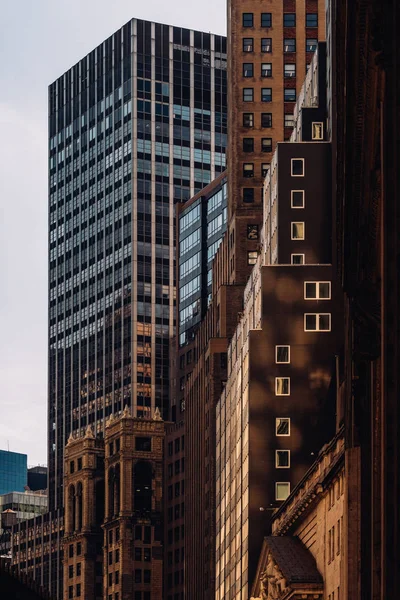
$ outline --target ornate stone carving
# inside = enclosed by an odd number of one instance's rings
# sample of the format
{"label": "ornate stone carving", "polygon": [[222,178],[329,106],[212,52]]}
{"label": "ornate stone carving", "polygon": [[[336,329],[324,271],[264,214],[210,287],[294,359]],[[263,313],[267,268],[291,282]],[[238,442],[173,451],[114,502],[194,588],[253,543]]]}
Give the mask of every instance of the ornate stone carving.
{"label": "ornate stone carving", "polygon": [[260,591],[259,600],[278,600],[281,596],[283,591],[286,590],[287,586],[286,582],[282,574],[273,558],[271,553],[269,553],[265,570],[260,574]]}
{"label": "ornate stone carving", "polygon": [[123,412],[123,418],[126,418],[131,416],[131,412],[129,406],[127,405],[125,405]]}
{"label": "ornate stone carving", "polygon": [[155,410],[153,417],[153,420],[160,421],[164,420],[162,419],[160,411],[158,407],[156,407]]}
{"label": "ornate stone carving", "polygon": [[86,438],[94,439],[95,437],[92,426],[90,425],[88,425],[86,429],[85,435],[85,439]]}

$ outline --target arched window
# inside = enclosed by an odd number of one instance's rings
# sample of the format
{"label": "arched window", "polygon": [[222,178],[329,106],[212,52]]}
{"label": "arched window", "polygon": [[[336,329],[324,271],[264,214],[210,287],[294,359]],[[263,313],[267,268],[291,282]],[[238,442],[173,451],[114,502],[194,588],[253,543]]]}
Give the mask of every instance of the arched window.
{"label": "arched window", "polygon": [[77,485],[76,498],[76,514],[77,520],[76,529],[77,531],[81,531],[82,527],[83,515],[83,497],[82,484],[80,481]]}
{"label": "arched window", "polygon": [[74,485],[69,486],[68,497],[68,528],[69,532],[73,532],[75,529],[75,515],[76,517],[75,508],[75,489]]}
{"label": "arched window", "polygon": [[134,511],[138,510],[144,512],[150,512],[152,509],[152,466],[150,462],[142,461],[138,461],[134,467],[133,476],[134,500]]}

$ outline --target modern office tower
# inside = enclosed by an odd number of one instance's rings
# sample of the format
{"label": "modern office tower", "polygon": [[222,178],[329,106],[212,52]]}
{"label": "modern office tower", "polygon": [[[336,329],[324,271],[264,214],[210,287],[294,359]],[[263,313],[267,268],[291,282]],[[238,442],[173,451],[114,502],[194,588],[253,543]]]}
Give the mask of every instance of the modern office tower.
{"label": "modern office tower", "polygon": [[47,467],[39,465],[32,467],[28,468],[27,479],[28,477],[28,485],[29,489],[33,491],[38,490],[47,490]]}
{"label": "modern office tower", "polygon": [[0,450],[0,494],[5,494],[11,492],[23,492],[27,484],[27,455],[19,453]]}
{"label": "modern office tower", "polygon": [[165,418],[168,414],[169,374],[169,340],[174,333],[174,204],[190,198],[224,170],[226,137],[226,39],[219,36],[133,19],[53,83],[49,90],[49,228],[49,500],[51,509],[63,507],[63,451],[69,434],[92,424],[97,435],[104,432],[105,418],[129,405],[136,417],[151,416],[157,406]]}

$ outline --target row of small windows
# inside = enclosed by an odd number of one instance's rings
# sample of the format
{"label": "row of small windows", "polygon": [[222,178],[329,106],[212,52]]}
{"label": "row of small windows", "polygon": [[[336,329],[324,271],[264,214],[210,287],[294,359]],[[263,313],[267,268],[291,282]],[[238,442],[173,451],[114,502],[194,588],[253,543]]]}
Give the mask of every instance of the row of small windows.
{"label": "row of small windows", "polygon": [[[284,63],[284,78],[292,78],[296,76],[296,65],[291,63]],[[250,78],[254,77],[254,63],[243,63],[243,78]],[[264,78],[272,77],[272,63],[261,63],[261,77]]]}
{"label": "row of small windows", "polygon": [[[286,27],[296,27],[296,13],[283,13],[283,25]],[[247,13],[242,13],[242,26],[245,28],[254,27],[254,13],[249,13],[245,12]],[[305,27],[318,27],[318,13],[306,13],[306,18]],[[261,27],[272,27],[272,13],[261,13],[260,18],[260,23]]]}
{"label": "row of small windows", "polygon": [[[284,38],[283,43],[284,54],[292,53],[296,52],[296,38]],[[243,44],[242,48],[244,53],[253,53],[255,50],[254,38],[243,38]],[[272,38],[262,38],[260,48],[262,53],[272,53]],[[306,52],[315,52],[318,42],[317,38],[306,38]]]}

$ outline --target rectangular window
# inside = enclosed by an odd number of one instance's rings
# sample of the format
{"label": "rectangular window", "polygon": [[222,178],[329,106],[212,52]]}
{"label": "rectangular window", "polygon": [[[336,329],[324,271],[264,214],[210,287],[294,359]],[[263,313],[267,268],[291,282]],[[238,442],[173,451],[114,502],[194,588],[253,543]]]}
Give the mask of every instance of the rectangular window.
{"label": "rectangular window", "polygon": [[261,52],[264,53],[271,53],[272,51],[272,38],[262,38],[261,43]]}
{"label": "rectangular window", "polygon": [[253,63],[243,63],[243,77],[248,78],[253,76],[254,69],[253,68]]}
{"label": "rectangular window", "polygon": [[305,207],[304,194],[304,190],[291,190],[291,208],[303,208]]}
{"label": "rectangular window", "polygon": [[296,98],[296,91],[295,89],[287,88],[285,89],[284,90],[284,101],[287,102],[295,102]]}
{"label": "rectangular window", "polygon": [[252,240],[257,240],[259,236],[259,232],[258,225],[256,224],[248,224],[247,227],[247,239]]}
{"label": "rectangular window", "polygon": [[291,78],[296,76],[296,64],[286,63],[284,65],[284,77],[287,78]]}
{"label": "rectangular window", "polygon": [[296,25],[296,14],[294,13],[284,13],[283,18],[283,23],[284,27],[295,27]]}
{"label": "rectangular window", "polygon": [[290,450],[276,450],[275,455],[275,464],[276,468],[290,468]]}
{"label": "rectangular window", "polygon": [[317,48],[318,40],[314,38],[310,38],[306,39],[306,52],[315,52],[316,48]]}
{"label": "rectangular window", "polygon": [[253,52],[254,43],[253,38],[243,38],[243,52]]}
{"label": "rectangular window", "polygon": [[296,39],[294,38],[285,38],[284,41],[284,51],[285,53],[296,52]]}
{"label": "rectangular window", "polygon": [[262,13],[261,16],[261,27],[272,27],[272,14],[270,13]]}
{"label": "rectangular window", "polygon": [[308,300],[327,300],[331,299],[331,282],[328,281],[324,282],[304,282],[304,298]]}
{"label": "rectangular window", "polygon": [[253,102],[254,98],[254,89],[252,88],[244,88],[243,91],[243,101],[246,102]]}
{"label": "rectangular window", "polygon": [[306,16],[306,27],[318,27],[318,14],[316,13],[307,13]]}
{"label": "rectangular window", "polygon": [[254,152],[254,138],[243,138],[243,151],[246,152]]}
{"label": "rectangular window", "polygon": [[255,265],[257,261],[257,251],[252,251],[248,252],[248,265]]}
{"label": "rectangular window", "polygon": [[261,91],[261,101],[264,102],[272,102],[272,88],[262,88]]}
{"label": "rectangular window", "polygon": [[243,27],[253,27],[253,13],[243,13],[242,18]]}
{"label": "rectangular window", "polygon": [[275,380],[275,395],[278,396],[289,396],[290,394],[290,378],[288,377],[276,377]]}
{"label": "rectangular window", "polygon": [[79,597],[81,596],[81,584],[77,584],[76,589],[76,596]]}
{"label": "rectangular window", "polygon": [[71,559],[74,555],[74,547],[72,543],[70,546],[69,544],[69,556]]}
{"label": "rectangular window", "polygon": [[254,188],[243,188],[243,202],[246,203],[250,203],[254,202]]}
{"label": "rectangular window", "polygon": [[70,599],[74,598],[73,597],[73,586],[69,586],[68,591],[69,600]]}
{"label": "rectangular window", "polygon": [[287,499],[290,494],[290,483],[288,482],[276,482],[276,500],[281,501],[283,501]]}
{"label": "rectangular window", "polygon": [[287,127],[292,128],[295,126],[295,122],[294,115],[292,114],[285,114],[284,117],[284,126]]}
{"label": "rectangular window", "polygon": [[275,347],[275,351],[276,363],[279,364],[289,364],[290,362],[290,346],[288,345],[276,345]]}
{"label": "rectangular window", "polygon": [[77,576],[80,576],[81,574],[81,563],[79,563],[81,562],[77,563],[76,568],[76,572]]}
{"label": "rectangular window", "polygon": [[261,66],[261,76],[264,77],[272,77],[272,63],[262,63]]}
{"label": "rectangular window", "polygon": [[264,177],[265,178],[269,171],[270,167],[270,163],[263,163],[262,166],[262,177]]}
{"label": "rectangular window", "polygon": [[291,254],[291,264],[294,265],[301,265],[305,264],[305,255],[303,254]]}
{"label": "rectangular window", "polygon": [[134,574],[134,579],[135,583],[141,583],[142,581],[142,573],[141,569],[135,569]]}
{"label": "rectangular window", "polygon": [[70,461],[70,473],[73,474],[75,469],[75,467],[74,469],[75,465],[74,461]]}
{"label": "rectangular window", "polygon": [[261,151],[264,152],[272,152],[272,138],[262,138],[261,143]]}
{"label": "rectangular window", "polygon": [[291,175],[294,176],[301,177],[299,176],[304,176],[305,172],[304,163],[304,159],[300,158],[294,158],[292,159],[291,160]]}
{"label": "rectangular window", "polygon": [[254,125],[254,114],[252,113],[244,113],[243,116],[243,126],[245,127],[252,128]]}
{"label": "rectangular window", "polygon": [[291,225],[291,239],[294,240],[304,240],[305,238],[305,223],[303,222],[292,222]]}
{"label": "rectangular window", "polygon": [[151,570],[147,569],[145,569],[144,572],[144,583],[146,584],[150,584],[151,582]]}
{"label": "rectangular window", "polygon": [[321,122],[313,122],[312,125],[312,140],[323,140],[323,123]]}
{"label": "rectangular window", "polygon": [[79,541],[77,544],[77,554],[78,556],[81,555],[81,544]]}
{"label": "rectangular window", "polygon": [[254,164],[252,163],[244,163],[243,166],[243,177],[250,178],[250,177],[254,177]]}
{"label": "rectangular window", "polygon": [[72,578],[73,576],[73,565],[69,565],[69,571],[68,569],[69,574],[69,578]]}
{"label": "rectangular window", "polygon": [[341,527],[340,518],[337,522],[337,552],[336,550],[337,555],[339,555],[341,550]]}
{"label": "rectangular window", "polygon": [[290,418],[276,418],[276,436],[290,436]]}
{"label": "rectangular window", "polygon": [[316,331],[320,332],[327,331],[327,332],[331,331],[331,314],[327,313],[318,313],[314,314],[306,313],[304,316],[304,331]]}
{"label": "rectangular window", "polygon": [[272,126],[272,113],[262,113],[261,116],[261,126],[264,128],[271,128]]}

